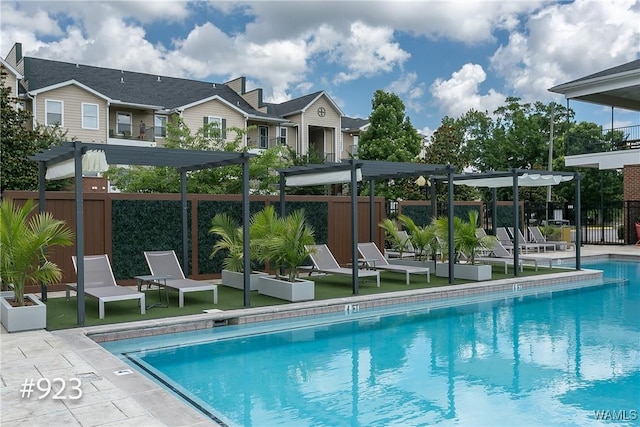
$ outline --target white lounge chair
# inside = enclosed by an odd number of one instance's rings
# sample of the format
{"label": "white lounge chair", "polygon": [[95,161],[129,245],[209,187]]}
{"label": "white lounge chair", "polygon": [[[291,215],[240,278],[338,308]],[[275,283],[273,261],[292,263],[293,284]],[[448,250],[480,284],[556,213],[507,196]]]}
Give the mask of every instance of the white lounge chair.
{"label": "white lounge chair", "polygon": [[[313,252],[309,255],[314,265],[314,271],[330,274],[334,274],[352,276],[354,271],[350,268],[341,267],[326,244],[321,244],[317,245],[307,245],[307,248],[314,248]],[[358,277],[375,277],[377,286],[380,287],[380,278],[379,271],[364,269],[358,269]]]}
{"label": "white lounge chair", "polygon": [[[521,229],[518,229],[518,234],[520,241],[521,242],[526,243],[532,245],[537,245],[537,250],[539,253],[541,248],[545,253],[548,249],[554,250],[555,252],[556,248],[555,244],[536,242],[530,242],[523,234]],[[514,235],[514,228],[509,226],[508,231],[512,234],[510,235]]]}
{"label": "white lounge chair", "polygon": [[388,258],[415,258],[416,252],[411,242],[409,234],[404,230],[399,230],[398,234],[402,240],[402,244],[406,249],[402,252],[395,250],[385,250],[384,254]]}
{"label": "white lounge chair", "polygon": [[218,292],[217,285],[207,282],[186,278],[176,256],[175,251],[145,251],[144,254],[152,275],[157,276],[168,276],[173,278],[166,280],[166,284],[162,281],[164,285],[168,288],[179,292],[179,307],[184,307],[184,294],[190,292],[209,291],[213,291],[213,303],[218,304]]}
{"label": "white lounge chair", "polygon": [[410,274],[426,274],[427,283],[430,283],[430,269],[427,267],[411,266],[390,264],[373,241],[367,243],[358,243],[358,250],[369,266],[377,270],[381,270],[406,274],[406,284],[410,285]]}
{"label": "white lounge chair", "polygon": [[[139,300],[141,314],[145,314],[145,294],[128,288],[117,285],[111,267],[108,257],[105,253],[104,255],[94,255],[84,256],[84,294],[92,297],[98,299],[99,305],[99,318],[103,319],[105,315],[105,310],[104,306],[105,302],[122,301],[135,299]],[[69,300],[71,291],[77,292],[77,284],[73,283],[66,285],[66,299]],[[77,260],[75,256],[72,257],[74,268],[77,274]]]}
{"label": "white lounge chair", "polygon": [[575,244],[565,241],[548,241],[538,226],[528,226],[529,232],[534,242],[538,243],[553,244],[557,250],[565,250],[569,247],[575,248]]}
{"label": "white lounge chair", "polygon": [[[489,257],[489,259],[500,259],[511,260],[510,264],[513,264],[513,254],[511,253],[504,247],[500,241],[496,240],[492,249],[492,253],[495,257]],[[519,256],[519,265],[520,271],[523,271],[523,265],[526,263],[533,263],[536,271],[538,271],[538,267],[539,263],[548,263],[550,269],[552,268],[554,259],[548,258],[537,258],[525,256]],[[487,257],[483,258],[483,260]]]}
{"label": "white lounge chair", "polygon": [[[508,232],[506,227],[496,227],[496,236],[499,242],[509,251],[513,251],[514,245],[512,236]],[[538,252],[540,248],[537,244],[531,244],[526,242],[526,241],[523,237],[519,242],[518,248],[520,252],[528,253],[529,249],[534,249]]]}

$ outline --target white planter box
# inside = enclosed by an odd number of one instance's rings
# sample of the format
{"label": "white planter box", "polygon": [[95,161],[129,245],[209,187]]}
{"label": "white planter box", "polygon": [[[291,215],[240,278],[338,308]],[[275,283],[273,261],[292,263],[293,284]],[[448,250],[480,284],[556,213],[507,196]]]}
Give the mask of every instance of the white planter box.
{"label": "white planter box", "polygon": [[[492,266],[488,265],[454,264],[454,278],[476,281],[482,281],[491,280],[492,276]],[[436,277],[449,277],[449,263],[436,263]]]}
{"label": "white planter box", "polygon": [[[242,290],[244,289],[244,273],[240,272],[235,272],[227,270],[222,270],[221,281],[222,285]],[[266,276],[269,274],[265,272],[252,272],[250,275],[250,290],[253,291],[258,290],[259,284],[257,279],[261,276]]]}
{"label": "white planter box", "polygon": [[[25,294],[25,300],[33,301],[36,305],[19,307],[12,307],[8,302],[6,297],[0,298],[0,316],[2,324],[8,332],[15,332],[42,329],[46,328],[46,305],[40,301],[36,295],[32,294]],[[9,299],[13,299],[11,296]]]}
{"label": "white planter box", "polygon": [[258,293],[293,302],[313,300],[315,295],[314,293],[315,285],[314,281],[299,279],[295,282],[290,282],[276,278],[272,276],[262,276],[258,277],[259,285]]}

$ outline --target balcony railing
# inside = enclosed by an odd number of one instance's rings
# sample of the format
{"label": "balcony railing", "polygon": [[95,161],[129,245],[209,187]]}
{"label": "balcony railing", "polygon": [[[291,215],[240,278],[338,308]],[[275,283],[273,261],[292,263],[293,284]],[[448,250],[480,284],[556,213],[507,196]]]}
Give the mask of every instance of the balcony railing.
{"label": "balcony railing", "polygon": [[640,125],[609,129],[603,129],[599,136],[571,133],[567,136],[566,151],[565,155],[569,156],[573,155],[588,154],[634,149],[640,149]]}

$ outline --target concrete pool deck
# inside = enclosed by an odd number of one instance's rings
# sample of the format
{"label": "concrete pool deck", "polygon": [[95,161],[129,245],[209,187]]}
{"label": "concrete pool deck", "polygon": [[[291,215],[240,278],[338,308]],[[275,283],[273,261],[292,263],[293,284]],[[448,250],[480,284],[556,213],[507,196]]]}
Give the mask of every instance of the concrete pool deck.
{"label": "concrete pool deck", "polygon": [[[166,319],[157,319],[129,324],[110,325],[54,331],[33,331],[8,334],[3,327],[0,336],[0,425],[5,426],[36,426],[47,425],[86,426],[164,426],[207,426],[216,425],[213,421],[181,401],[142,375],[132,370],[129,366],[96,343],[87,335],[99,336],[112,333],[127,334],[131,331],[158,328],[178,328],[177,324],[183,324],[181,330],[189,329],[196,322],[206,322],[221,316],[221,312]],[[81,381],[82,398],[76,399],[53,399],[51,394],[41,399],[43,393],[34,388],[30,398],[22,397],[23,383],[28,379],[65,380],[67,387],[60,395],[74,397],[78,393],[72,390],[74,377]],[[328,305],[326,301],[312,301],[306,303],[288,304],[277,309],[263,308],[233,310],[239,316],[273,318],[287,310],[324,310]],[[583,258],[601,255],[640,255],[640,246],[586,246],[580,249]],[[354,301],[373,304],[380,299],[389,298],[388,294],[375,296],[342,298],[336,305]],[[570,251],[535,254],[536,258],[572,258],[575,253]],[[545,275],[542,280],[567,281],[571,272]],[[438,287],[430,290],[406,291],[417,297],[442,292]],[[485,282],[481,285],[510,286],[514,279],[505,279],[500,281]],[[474,283],[470,286],[455,285],[466,292],[478,286]],[[55,380],[54,390],[60,390],[61,381]],[[539,275],[525,281],[541,280]]]}

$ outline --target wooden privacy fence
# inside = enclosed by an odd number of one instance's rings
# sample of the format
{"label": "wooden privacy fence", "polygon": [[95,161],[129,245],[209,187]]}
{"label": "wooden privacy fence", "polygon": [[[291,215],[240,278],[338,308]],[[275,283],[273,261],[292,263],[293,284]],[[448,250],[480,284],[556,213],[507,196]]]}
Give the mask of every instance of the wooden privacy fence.
{"label": "wooden privacy fence", "polygon": [[[143,251],[148,250],[174,250],[182,263],[182,208],[179,194],[84,193],[84,217],[85,255],[109,254],[116,280],[123,284],[134,284],[133,276],[149,274]],[[219,195],[187,194],[189,261],[188,275],[195,279],[206,279],[219,278],[224,255],[220,253],[212,259],[210,255],[216,238],[208,233],[213,215],[224,212],[241,221],[241,195]],[[317,242],[328,244],[339,263],[345,264],[351,261],[351,198],[343,196],[287,196],[284,203],[287,213],[304,207],[309,222],[315,229]],[[46,192],[46,211],[63,220],[75,231],[75,192]],[[62,248],[58,247],[51,250],[51,260],[61,267],[63,274],[62,283],[76,282],[71,256],[76,254],[76,245]],[[370,224],[369,197],[358,197],[358,241],[369,242]],[[374,203],[374,240],[380,248],[384,247],[384,233],[377,225],[385,216],[384,198],[376,197]],[[276,212],[280,211],[279,196],[250,196],[250,214],[260,211],[267,205],[274,205]],[[2,196],[11,198],[20,203],[28,199],[38,200],[38,192],[6,191]],[[50,290],[61,290],[64,285],[51,285]],[[39,287],[32,287],[31,292],[37,291]]]}

